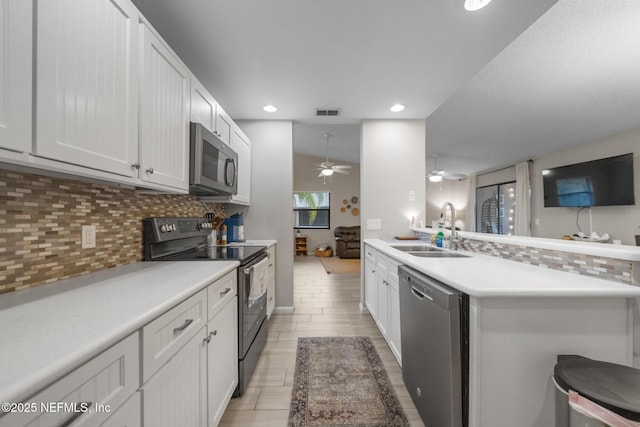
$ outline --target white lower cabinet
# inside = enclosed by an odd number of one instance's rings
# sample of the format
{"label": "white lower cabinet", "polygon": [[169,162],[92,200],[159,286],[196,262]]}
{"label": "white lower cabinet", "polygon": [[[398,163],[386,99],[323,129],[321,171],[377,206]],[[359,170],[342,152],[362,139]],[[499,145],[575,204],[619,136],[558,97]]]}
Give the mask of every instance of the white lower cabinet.
{"label": "white lower cabinet", "polygon": [[377,252],[365,247],[365,279],[364,284],[365,288],[364,305],[375,321],[377,315],[377,294],[376,271],[376,258]]}
{"label": "white lower cabinet", "polygon": [[365,245],[365,278],[364,282],[365,294],[365,305],[388,344],[397,361],[401,364],[401,346],[399,292],[399,280],[397,271],[399,263],[394,259]]}
{"label": "white lower cabinet", "polygon": [[267,305],[266,309],[268,318],[270,318],[273,311],[275,307],[276,291],[276,249],[275,245],[269,247],[267,251],[269,262],[268,269],[267,292]]}
{"label": "white lower cabinet", "polygon": [[140,393],[136,392],[130,399],[103,423],[100,427],[139,427],[142,425],[141,416],[141,404]]}
{"label": "white lower cabinet", "polygon": [[237,297],[235,297],[208,323],[207,350],[208,408],[208,420],[210,426],[217,426],[229,402],[238,383],[238,316]]}
{"label": "white lower cabinet", "polygon": [[195,426],[206,427],[207,407],[206,397],[207,387],[207,378],[206,374],[207,352],[206,342],[207,334],[206,328],[202,327],[168,362],[142,386],[142,409],[144,425],[156,427]]}
{"label": "white lower cabinet", "polygon": [[37,405],[32,412],[24,412],[8,413],[0,418],[0,427],[28,426],[33,427],[64,426],[71,425],[75,427],[86,426],[98,426],[104,421],[131,396],[135,393],[140,384],[139,367],[139,337],[137,331],[108,349],[27,400],[30,405]]}
{"label": "white lower cabinet", "polygon": [[[232,271],[192,297],[160,316],[143,328],[143,372],[150,377],[142,386],[142,410],[144,425],[148,427],[178,426],[191,427],[217,426],[227,406],[238,383],[238,319],[236,271]],[[191,337],[184,345],[176,349],[174,345],[179,339],[171,340],[170,335]],[[155,360],[165,360],[161,354],[168,352],[169,359],[157,369],[147,369],[145,365],[156,366]],[[195,333],[188,330],[194,325],[200,325]],[[205,327],[200,319],[208,320]]]}

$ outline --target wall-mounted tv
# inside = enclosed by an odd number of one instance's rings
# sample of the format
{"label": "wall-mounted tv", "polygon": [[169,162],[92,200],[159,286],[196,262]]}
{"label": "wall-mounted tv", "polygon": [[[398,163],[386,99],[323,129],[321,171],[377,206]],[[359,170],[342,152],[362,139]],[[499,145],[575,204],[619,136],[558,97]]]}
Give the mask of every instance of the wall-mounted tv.
{"label": "wall-mounted tv", "polygon": [[634,187],[633,153],[632,153],[549,169],[543,171],[544,207],[574,207],[635,205]]}

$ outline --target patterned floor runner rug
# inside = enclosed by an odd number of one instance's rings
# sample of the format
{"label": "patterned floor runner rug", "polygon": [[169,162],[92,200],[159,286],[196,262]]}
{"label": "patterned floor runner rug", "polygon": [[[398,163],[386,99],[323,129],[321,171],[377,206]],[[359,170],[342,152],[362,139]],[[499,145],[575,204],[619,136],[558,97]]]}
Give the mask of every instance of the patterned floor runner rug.
{"label": "patterned floor runner rug", "polygon": [[334,426],[372,426],[409,426],[408,422],[370,337],[314,337],[312,338],[299,338],[289,419],[289,427]]}

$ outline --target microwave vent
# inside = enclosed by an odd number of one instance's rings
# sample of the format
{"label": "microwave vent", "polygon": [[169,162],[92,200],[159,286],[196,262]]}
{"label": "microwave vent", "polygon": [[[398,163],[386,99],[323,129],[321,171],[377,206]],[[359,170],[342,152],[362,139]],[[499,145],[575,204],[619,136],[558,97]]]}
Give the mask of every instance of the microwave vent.
{"label": "microwave vent", "polygon": [[320,117],[331,116],[337,116],[341,113],[339,108],[316,108],[316,116]]}

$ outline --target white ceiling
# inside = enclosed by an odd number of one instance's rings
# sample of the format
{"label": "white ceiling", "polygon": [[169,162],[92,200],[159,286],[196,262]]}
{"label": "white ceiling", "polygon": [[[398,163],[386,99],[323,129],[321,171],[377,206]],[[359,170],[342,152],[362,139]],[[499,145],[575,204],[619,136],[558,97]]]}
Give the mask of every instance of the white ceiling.
{"label": "white ceiling", "polygon": [[444,156],[440,161],[442,168],[455,168],[457,172],[471,173],[513,164],[585,142],[640,128],[640,0],[561,0],[481,71],[471,79],[427,120],[427,151]]}
{"label": "white ceiling", "polygon": [[[563,0],[511,46],[510,44],[558,0],[495,0],[479,12],[465,12],[462,0],[324,0],[319,2],[295,0],[133,0],[136,4],[234,119],[293,119],[295,152],[325,157],[324,132],[336,134],[335,143],[330,139],[330,158],[356,163],[359,140],[358,125],[362,119],[426,118],[437,112],[428,121],[427,152],[441,155],[440,166],[468,173],[500,166],[570,143],[582,142],[585,136],[608,134],[630,125],[639,110],[637,85],[610,84],[607,68],[613,58],[632,56],[622,70],[627,82],[638,78],[638,0]],[[314,118],[315,107],[342,108],[339,118]],[[391,113],[388,108],[399,101],[408,107],[402,113]],[[591,60],[587,67],[572,57],[576,50]],[[261,111],[264,104],[274,104],[280,109],[274,115]],[[595,103],[584,100],[601,100],[613,91],[622,96]],[[637,28],[621,40],[622,28],[633,25]],[[631,103],[623,121],[618,113],[627,101]],[[472,119],[471,113],[479,106],[483,119]],[[566,84],[576,88],[556,96]],[[527,121],[528,117],[538,117],[535,126]],[[571,104],[570,93],[581,93]],[[597,59],[603,49],[607,59]],[[503,55],[489,62],[508,46]]]}

